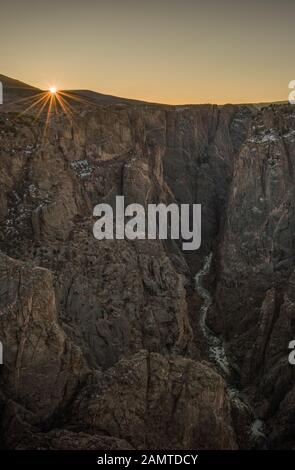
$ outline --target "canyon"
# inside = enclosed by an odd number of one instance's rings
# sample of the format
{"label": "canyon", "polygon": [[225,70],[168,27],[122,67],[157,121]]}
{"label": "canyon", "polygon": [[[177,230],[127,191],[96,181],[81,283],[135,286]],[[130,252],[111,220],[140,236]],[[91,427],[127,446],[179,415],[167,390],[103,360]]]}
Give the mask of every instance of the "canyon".
{"label": "canyon", "polygon": [[[295,244],[294,170],[295,166],[295,107],[289,104],[251,105],[199,105],[173,106],[144,103],[86,92],[72,92],[70,117],[60,110],[51,114],[46,128],[47,114],[34,109],[26,110],[27,101],[41,91],[1,76],[4,89],[4,104],[0,106],[0,339],[3,345],[4,364],[0,366],[0,446],[7,449],[295,449],[295,368],[288,360],[290,343],[295,337]],[[93,235],[93,208],[98,204],[108,204],[114,208],[117,196],[124,196],[126,205],[136,203],[146,208],[150,204],[202,204],[202,242],[199,250],[183,251],[179,240],[96,240]]]}

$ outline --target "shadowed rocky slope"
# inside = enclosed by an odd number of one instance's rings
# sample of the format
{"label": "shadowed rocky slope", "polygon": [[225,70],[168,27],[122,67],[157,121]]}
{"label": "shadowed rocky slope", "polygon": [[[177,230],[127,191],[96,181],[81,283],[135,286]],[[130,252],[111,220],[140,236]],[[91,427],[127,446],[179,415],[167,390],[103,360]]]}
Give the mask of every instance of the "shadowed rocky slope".
{"label": "shadowed rocky slope", "polygon": [[[46,134],[44,128],[46,116],[28,112],[22,116],[9,109],[0,114],[0,339],[4,346],[4,365],[0,366],[2,446],[13,448],[143,448],[228,448],[259,446],[295,446],[292,436],[294,393],[294,369],[288,363],[288,342],[295,334],[293,288],[293,233],[294,229],[293,166],[295,146],[295,112],[289,106],[273,106],[259,110],[251,106],[197,106],[175,107],[134,103],[100,105],[76,104],[72,120],[60,113],[52,115]],[[176,242],[111,240],[98,242],[93,236],[93,206],[102,202],[114,204],[116,195],[124,195],[127,203],[202,203],[202,245],[200,251],[184,253]],[[214,257],[207,281],[213,300],[208,316],[209,327],[223,339],[232,370],[230,377],[225,376],[208,354],[208,347],[198,322],[202,300],[195,292],[193,278],[211,251]],[[249,438],[249,415],[235,408],[229,386],[234,382],[245,395],[259,418],[267,423],[268,435],[258,444]]]}

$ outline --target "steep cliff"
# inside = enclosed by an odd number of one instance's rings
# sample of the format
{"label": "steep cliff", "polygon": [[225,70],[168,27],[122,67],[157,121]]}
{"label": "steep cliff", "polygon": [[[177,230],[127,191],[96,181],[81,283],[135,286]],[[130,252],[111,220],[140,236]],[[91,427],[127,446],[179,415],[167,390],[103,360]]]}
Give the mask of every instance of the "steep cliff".
{"label": "steep cliff", "polygon": [[[46,115],[30,111],[20,116],[10,107],[0,114],[0,224],[0,270],[0,334],[6,357],[0,373],[3,420],[3,445],[8,447],[95,448],[233,448],[250,445],[240,429],[241,415],[236,417],[228,383],[235,379],[263,418],[276,424],[269,443],[280,446],[292,432],[292,420],[289,412],[294,381],[293,369],[286,361],[288,340],[295,336],[292,293],[293,169],[295,114],[291,108],[278,106],[258,110],[252,106],[197,106],[175,107],[133,103],[98,104],[78,101],[68,117],[61,112],[52,114],[45,132]],[[202,203],[202,244],[200,251],[184,253],[175,241],[144,240],[96,240],[93,236],[93,207],[102,201],[114,205],[116,195],[124,195],[127,203]],[[195,292],[193,278],[211,250],[213,259],[208,285],[214,300],[207,318],[211,329],[226,341],[226,349],[235,377],[225,377],[211,357],[199,321],[202,300]]]}
{"label": "steep cliff", "polygon": [[239,380],[256,402],[260,417],[269,423],[270,443],[278,446],[294,444],[293,410],[290,414],[290,405],[294,400],[295,368],[288,363],[288,345],[295,335],[295,317],[293,287],[294,283],[294,237],[295,233],[294,200],[295,126],[295,114],[292,106],[272,106],[263,109],[255,116],[248,135],[235,162],[224,229],[218,249],[216,268],[217,278],[215,294],[215,306],[211,313],[211,323],[226,339],[229,353],[237,366]]}

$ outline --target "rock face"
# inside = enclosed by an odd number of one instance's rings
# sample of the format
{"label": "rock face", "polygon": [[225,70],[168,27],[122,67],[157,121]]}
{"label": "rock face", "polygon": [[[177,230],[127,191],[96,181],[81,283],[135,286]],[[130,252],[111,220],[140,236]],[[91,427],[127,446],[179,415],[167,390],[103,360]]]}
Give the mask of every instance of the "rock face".
{"label": "rock face", "polygon": [[181,357],[164,357],[160,354],[141,351],[127,359],[123,359],[101,376],[96,379],[97,385],[92,380],[77,398],[74,408],[74,415],[79,422],[91,430],[104,430],[108,435],[125,436],[135,448],[166,449],[186,449],[195,448],[202,449],[211,448],[232,449],[236,447],[230,412],[230,406],[224,383],[221,377],[206,365]]}
{"label": "rock face", "polygon": [[[51,116],[46,131],[44,114],[36,116],[33,111],[20,116],[9,108],[0,114],[0,338],[4,347],[4,365],[0,367],[2,423],[2,445],[9,448],[94,448],[98,449],[159,448],[231,449],[248,446],[240,430],[241,415],[237,420],[227,383],[209,357],[198,323],[201,301],[194,290],[193,276],[203,265],[205,256],[212,250],[214,260],[208,285],[214,299],[208,320],[211,329],[226,341],[226,349],[241,389],[257,409],[257,416],[269,424],[268,442],[273,446],[293,447],[291,410],[294,397],[294,370],[288,363],[288,341],[295,337],[293,299],[293,174],[295,114],[289,107],[279,106],[259,110],[249,106],[197,106],[175,107],[130,103],[100,104],[96,102],[75,104],[72,120],[60,112]],[[202,203],[202,245],[198,252],[183,252],[175,241],[143,240],[96,240],[93,235],[93,207],[104,201],[114,206],[116,195],[124,195],[126,203]]]}
{"label": "rock face", "polygon": [[[223,317],[217,328],[226,338],[229,351],[238,363],[240,379],[244,387],[249,387],[257,403],[261,418],[270,422],[270,433],[275,445],[281,446],[293,436],[292,445],[294,445],[294,431],[289,417],[285,417],[286,409],[294,399],[295,368],[288,363],[288,345],[295,335],[295,315],[293,290],[294,282],[294,237],[295,233],[294,200],[295,126],[295,115],[292,106],[273,106],[262,110],[254,119],[248,136],[235,162],[226,217],[226,221],[221,243],[218,250],[217,285],[215,293],[215,309],[212,313],[212,324],[216,323],[216,318]],[[277,418],[281,422],[283,413],[285,423],[284,432],[275,425]]]}
{"label": "rock face", "polygon": [[0,253],[0,290],[1,294],[0,315],[0,323],[1,339],[4,345],[4,366],[1,371],[1,402],[17,403],[23,406],[40,423],[47,420],[55,410],[65,405],[73,396],[77,388],[88,372],[88,368],[82,353],[77,346],[72,343],[58,324],[54,291],[52,281],[52,274],[47,270],[14,260]]}

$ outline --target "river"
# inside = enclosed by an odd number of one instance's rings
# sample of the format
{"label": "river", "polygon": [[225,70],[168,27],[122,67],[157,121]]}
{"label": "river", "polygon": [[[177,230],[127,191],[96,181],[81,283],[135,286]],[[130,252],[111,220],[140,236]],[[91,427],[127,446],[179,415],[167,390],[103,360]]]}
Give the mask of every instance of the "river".
{"label": "river", "polygon": [[214,363],[226,382],[228,394],[233,405],[241,410],[243,410],[255,417],[254,418],[249,428],[249,433],[250,437],[254,442],[261,438],[265,438],[265,427],[264,422],[255,416],[255,412],[243,395],[242,397],[240,390],[232,383],[231,376],[232,377],[230,363],[227,356],[223,340],[216,335],[207,325],[207,315],[210,307],[213,301],[210,291],[204,287],[203,282],[204,277],[209,274],[212,262],[212,252],[205,259],[203,266],[197,273],[195,277],[195,287],[198,294],[203,301],[199,313],[199,323],[201,331],[205,338],[208,346],[208,351],[209,359]]}

